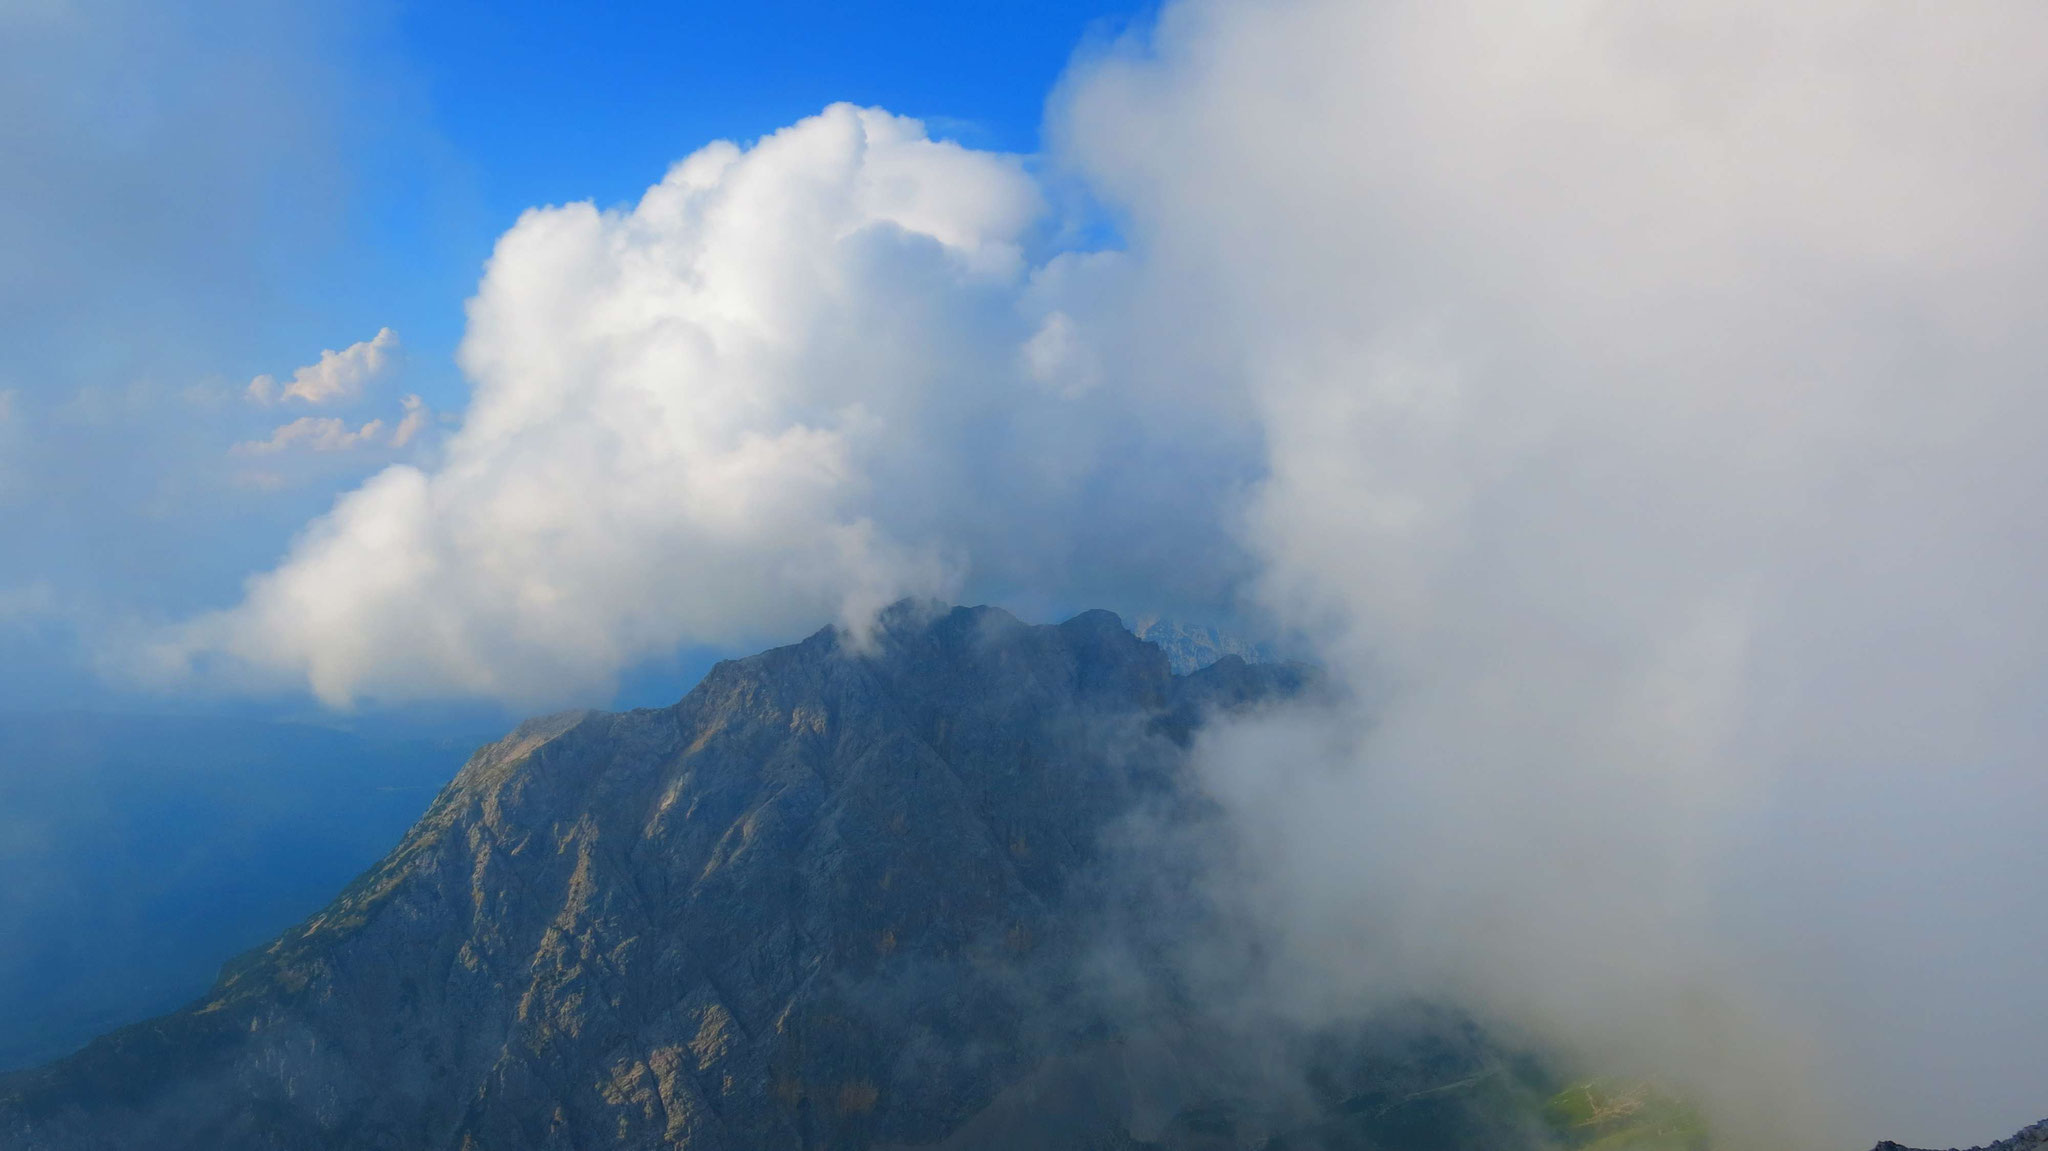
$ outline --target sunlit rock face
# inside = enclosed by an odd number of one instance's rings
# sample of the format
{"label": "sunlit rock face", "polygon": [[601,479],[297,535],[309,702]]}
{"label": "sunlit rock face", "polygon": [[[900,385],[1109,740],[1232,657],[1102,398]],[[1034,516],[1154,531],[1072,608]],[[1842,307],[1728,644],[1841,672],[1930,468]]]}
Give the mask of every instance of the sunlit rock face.
{"label": "sunlit rock face", "polygon": [[[1158,829],[1199,824],[1203,805],[1188,783],[1186,749],[1203,718],[1300,691],[1304,671],[1227,659],[1186,677],[1106,612],[1090,612],[1058,626],[1027,626],[1001,611],[901,603],[860,641],[830,628],[797,645],[722,664],[675,707],[618,714],[572,713],[532,721],[476,754],[394,851],[309,921],[229,966],[209,995],[182,1012],[109,1035],[67,1060],[0,1081],[0,1144],[10,1148],[686,1148],[690,1151],[937,1146],[1237,1146],[1295,1104],[1260,1098],[1171,971],[1174,943],[1202,930],[1202,909]],[[1439,1089],[1499,1067],[1469,1026],[1420,1015],[1362,1041],[1300,1048],[1335,1112],[1464,1131]]]}
{"label": "sunlit rock face", "polygon": [[1178,675],[1187,675],[1213,664],[1227,656],[1235,656],[1253,664],[1274,662],[1274,653],[1269,646],[1223,632],[1210,625],[1194,624],[1147,615],[1132,621],[1130,625],[1134,634],[1159,648],[1166,654],[1171,670]]}

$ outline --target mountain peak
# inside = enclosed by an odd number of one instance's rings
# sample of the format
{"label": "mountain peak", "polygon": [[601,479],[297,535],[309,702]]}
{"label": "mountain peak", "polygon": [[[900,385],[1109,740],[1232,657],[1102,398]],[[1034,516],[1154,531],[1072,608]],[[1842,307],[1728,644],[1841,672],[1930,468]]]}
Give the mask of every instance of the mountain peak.
{"label": "mountain peak", "polygon": [[528,721],[472,757],[393,852],[307,921],[227,967],[212,992],[182,1012],[117,1032],[48,1067],[0,1080],[0,1142],[19,1148],[490,1148],[545,1147],[798,1148],[935,1143],[1056,1052],[1089,1048],[1116,1033],[1084,977],[1103,890],[1104,836],[1134,810],[1186,800],[1185,737],[1208,711],[1278,696],[1298,681],[1235,661],[1183,678],[1109,612],[1087,612],[1056,626],[1027,625],[1001,609],[904,602],[883,611],[869,644],[853,648],[836,630],[718,666],[672,707],[623,713],[570,712]]}

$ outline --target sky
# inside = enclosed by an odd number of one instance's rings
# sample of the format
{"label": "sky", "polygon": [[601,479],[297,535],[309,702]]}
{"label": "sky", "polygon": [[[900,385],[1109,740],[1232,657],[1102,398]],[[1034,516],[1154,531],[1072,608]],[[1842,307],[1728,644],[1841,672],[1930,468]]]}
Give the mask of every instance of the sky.
{"label": "sky", "polygon": [[1313,1020],[1417,991],[1450,997],[1612,1063],[1655,1069],[1710,1103],[1735,1146],[1969,1145],[2039,1118],[2048,797],[2048,540],[2035,505],[2047,486],[2048,12],[2029,0],[1515,4],[1502,0],[1176,0],[1155,10],[841,6],[590,21],[536,8],[281,6],[14,5],[3,17],[0,249],[20,253],[0,283],[0,623],[10,697],[370,717],[671,699],[703,660],[839,624],[857,644],[878,607],[904,594],[1001,603],[1039,620],[1089,605],[1242,623],[1305,645],[1332,677],[1328,698],[1217,730],[1199,760],[1251,862],[1221,886],[1276,957],[1272,980],[1227,990],[1258,1011]]}

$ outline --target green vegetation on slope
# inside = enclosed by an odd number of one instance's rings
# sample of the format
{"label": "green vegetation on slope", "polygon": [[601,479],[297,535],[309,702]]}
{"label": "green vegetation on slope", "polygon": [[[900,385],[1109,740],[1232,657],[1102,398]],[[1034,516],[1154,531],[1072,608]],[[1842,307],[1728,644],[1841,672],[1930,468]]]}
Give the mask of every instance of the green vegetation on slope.
{"label": "green vegetation on slope", "polygon": [[1644,1081],[1621,1079],[1589,1079],[1572,1084],[1546,1102],[1542,1116],[1571,1151],[1707,1151],[1711,1143],[1706,1122],[1697,1107]]}

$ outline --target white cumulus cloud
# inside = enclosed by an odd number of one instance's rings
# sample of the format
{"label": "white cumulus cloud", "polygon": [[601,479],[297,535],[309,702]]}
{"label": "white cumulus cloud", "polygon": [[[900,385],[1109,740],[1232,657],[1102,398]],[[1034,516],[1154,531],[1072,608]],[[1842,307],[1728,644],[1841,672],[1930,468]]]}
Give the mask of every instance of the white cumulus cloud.
{"label": "white cumulus cloud", "polygon": [[366,384],[383,373],[393,361],[398,345],[398,336],[387,326],[379,330],[371,339],[358,342],[340,350],[324,349],[318,361],[297,369],[281,389],[275,377],[267,374],[254,378],[246,390],[247,397],[263,405],[293,398],[316,406],[356,399]]}
{"label": "white cumulus cloud", "polygon": [[[1097,563],[1106,582],[1132,568],[1189,569],[1167,546],[1211,547],[1223,536],[1212,510],[1184,511],[1223,481],[1178,482],[1117,502],[1096,498],[1098,486],[1165,453],[1211,452],[1210,474],[1232,475],[1211,434],[1185,419],[1139,421],[1030,377],[1023,353],[1057,284],[1103,278],[1100,267],[1033,267],[1024,250],[1045,206],[1019,160],[929,139],[916,121],[840,105],[747,148],[719,142],[682,161],[628,210],[580,204],[530,211],[500,241],[473,302],[459,360],[476,385],[472,402],[433,471],[395,466],[340,500],[275,571],[253,578],[242,606],[191,623],[160,653],[172,661],[219,656],[301,677],[332,703],[367,694],[479,694],[531,702],[596,691],[625,664],[685,642],[736,642],[862,615],[905,593],[948,591],[970,576],[1030,587],[1110,535],[1137,547]],[[290,425],[279,436],[347,438],[347,428]],[[425,409],[416,407],[394,437],[410,437]]]}

